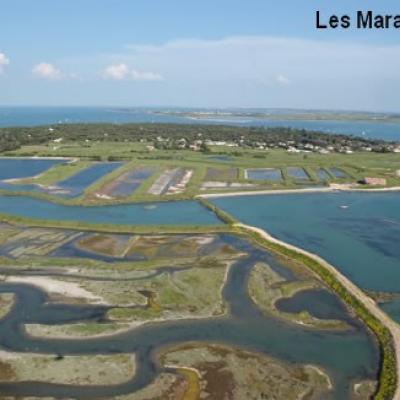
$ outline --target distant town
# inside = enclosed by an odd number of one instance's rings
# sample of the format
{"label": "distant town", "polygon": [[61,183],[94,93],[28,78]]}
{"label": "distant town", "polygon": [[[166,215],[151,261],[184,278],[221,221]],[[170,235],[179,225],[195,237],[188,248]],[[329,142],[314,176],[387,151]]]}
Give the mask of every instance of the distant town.
{"label": "distant town", "polygon": [[42,127],[30,127],[0,128],[0,151],[14,150],[23,146],[53,142],[55,147],[62,142],[80,142],[84,145],[93,141],[140,142],[145,144],[148,151],[158,150],[185,149],[194,151],[209,152],[211,147],[228,147],[235,151],[239,152],[245,149],[255,149],[266,152],[270,149],[283,149],[289,153],[318,153],[322,154],[337,153],[350,154],[354,152],[400,153],[400,143],[374,139],[298,129],[277,127],[242,127],[222,125],[193,125],[171,124],[71,124]]}

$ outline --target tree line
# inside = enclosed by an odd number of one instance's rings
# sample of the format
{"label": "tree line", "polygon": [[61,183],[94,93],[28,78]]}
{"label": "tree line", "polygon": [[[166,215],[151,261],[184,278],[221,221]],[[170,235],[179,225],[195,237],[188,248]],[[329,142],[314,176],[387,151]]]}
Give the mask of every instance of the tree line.
{"label": "tree line", "polygon": [[155,143],[159,137],[175,142],[183,138],[189,143],[201,140],[205,141],[210,140],[232,142],[251,147],[259,143],[270,145],[278,144],[282,142],[292,142],[298,144],[311,144],[322,147],[342,145],[351,147],[355,149],[367,146],[371,146],[375,151],[384,150],[389,143],[382,140],[374,140],[340,134],[329,134],[322,132],[280,127],[242,127],[219,125],[155,124],[149,123],[145,124],[64,124],[53,126],[0,128],[0,152],[19,149],[22,145],[35,145],[47,143],[61,138],[65,141],[73,142],[96,141],[108,142],[141,141]]}

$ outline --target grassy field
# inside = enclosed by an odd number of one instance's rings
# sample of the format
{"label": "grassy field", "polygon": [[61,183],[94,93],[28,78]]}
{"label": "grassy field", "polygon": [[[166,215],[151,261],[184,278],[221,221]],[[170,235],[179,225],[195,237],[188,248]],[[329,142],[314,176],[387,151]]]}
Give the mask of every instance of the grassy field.
{"label": "grassy field", "polygon": [[122,383],[128,380],[134,375],[136,367],[134,358],[130,354],[108,355],[94,355],[66,356],[61,359],[57,359],[54,355],[45,355],[21,353],[18,357],[12,356],[0,362],[0,378],[2,381],[21,382],[30,380],[62,384],[81,385],[109,385]]}
{"label": "grassy field", "polygon": [[54,143],[45,144],[41,145],[25,146],[18,150],[9,153],[18,154],[21,156],[44,156],[42,155],[52,156],[75,157],[93,159],[105,161],[109,160],[109,156],[116,157],[121,157],[129,159],[137,152],[140,153],[146,151],[145,145],[141,143],[111,142],[66,142],[64,143],[55,145]]}
{"label": "grassy field", "polygon": [[[244,149],[239,151],[235,148],[220,146],[211,147],[211,153],[204,153],[185,150],[157,150],[149,151],[143,143],[122,142],[93,142],[80,144],[74,143],[65,143],[56,147],[52,145],[25,146],[20,149],[4,154],[12,156],[53,156],[78,157],[82,160],[65,165],[58,165],[43,174],[34,182],[46,185],[52,184],[69,176],[88,165],[88,159],[97,160],[119,159],[127,162],[122,167],[105,176],[86,189],[82,197],[70,202],[99,204],[110,202],[95,195],[106,185],[128,170],[136,168],[150,168],[154,171],[131,195],[121,199],[114,199],[113,202],[131,202],[188,199],[205,192],[201,187],[204,182],[223,182],[241,184],[249,183],[256,185],[250,189],[291,189],[314,185],[326,185],[332,183],[355,183],[366,176],[386,178],[387,186],[400,186],[400,177],[397,173],[400,169],[400,153],[383,153],[361,152],[350,154],[289,153],[280,149],[260,150]],[[193,175],[181,194],[155,195],[149,193],[150,187],[166,169],[180,168],[193,171]],[[245,170],[251,168],[276,168],[281,170],[283,179],[277,182],[265,180],[253,180],[245,179]],[[288,171],[290,167],[302,167],[310,179],[298,180],[289,176]],[[205,191],[213,193],[242,190],[244,189],[228,187],[208,189]],[[346,174],[346,178],[335,178],[328,168],[338,168]],[[317,170],[322,168],[327,170],[327,177],[323,179],[318,178]]]}

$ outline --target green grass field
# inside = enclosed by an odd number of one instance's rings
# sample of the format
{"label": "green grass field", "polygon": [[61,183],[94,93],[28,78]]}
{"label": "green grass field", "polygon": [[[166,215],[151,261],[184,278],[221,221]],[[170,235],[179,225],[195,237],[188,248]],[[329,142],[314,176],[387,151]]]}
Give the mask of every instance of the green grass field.
{"label": "green grass field", "polygon": [[[129,142],[86,142],[84,143],[65,143],[56,146],[52,144],[37,146],[24,146],[19,150],[3,153],[10,156],[59,156],[80,158],[80,160],[66,165],[58,165],[41,175],[35,182],[48,185],[70,176],[88,165],[88,160],[121,160],[126,162],[122,167],[105,176],[86,189],[81,199],[74,201],[96,203],[108,202],[94,196],[102,187],[130,169],[141,167],[151,167],[154,173],[142,183],[139,188],[128,197],[115,201],[124,202],[187,199],[205,192],[200,189],[206,180],[239,183],[251,183],[257,186],[250,189],[291,189],[314,185],[325,185],[331,183],[354,183],[367,176],[385,178],[388,186],[400,186],[400,176],[396,175],[400,167],[400,153],[383,153],[361,152],[350,154],[289,153],[284,150],[276,149],[262,150],[242,149],[220,146],[213,146],[210,154],[186,150],[157,150],[149,151],[143,143]],[[182,194],[152,195],[147,191],[164,170],[178,167],[193,170],[193,175]],[[282,172],[283,180],[279,182],[249,180],[245,179],[245,170],[250,168],[279,168]],[[331,168],[333,167],[341,169],[349,176],[345,178],[336,178],[328,172],[329,178],[322,180],[318,178],[316,171],[321,168]],[[290,167],[302,167],[310,179],[306,181],[301,181],[291,178],[286,171]],[[236,188],[217,188],[206,192],[235,191],[242,190]],[[227,160],[218,160],[211,156],[226,156]]]}

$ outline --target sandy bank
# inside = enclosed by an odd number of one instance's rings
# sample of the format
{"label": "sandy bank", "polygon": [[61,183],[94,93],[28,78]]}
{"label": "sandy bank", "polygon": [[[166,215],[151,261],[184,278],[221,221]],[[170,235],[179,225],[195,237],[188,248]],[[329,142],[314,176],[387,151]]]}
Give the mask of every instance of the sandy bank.
{"label": "sandy bank", "polygon": [[56,294],[71,298],[76,298],[88,300],[95,303],[104,303],[103,299],[82,288],[77,284],[75,283],[57,280],[51,278],[45,277],[40,277],[32,276],[28,277],[20,276],[9,276],[11,277],[6,277],[4,281],[10,283],[20,283],[33,285],[38,287],[42,289],[51,294]]}
{"label": "sandy bank", "polygon": [[203,194],[195,196],[198,198],[216,198],[225,197],[248,196],[262,195],[293,194],[318,193],[348,192],[395,192],[400,191],[400,187],[376,188],[357,188],[345,185],[333,184],[329,187],[295,189],[265,190],[251,191],[246,191],[236,192]]}
{"label": "sandy bank", "polygon": [[400,326],[389,317],[386,313],[382,311],[373,299],[366,295],[363,291],[332,265],[317,255],[277,239],[264,230],[256,227],[238,223],[234,225],[243,228],[249,231],[255,232],[263,238],[270,242],[278,244],[288,249],[293,250],[310,258],[316,261],[327,270],[332,273],[339,282],[359,301],[364,305],[366,309],[386,327],[390,332],[392,336],[396,355],[397,388],[393,400],[400,400]]}

